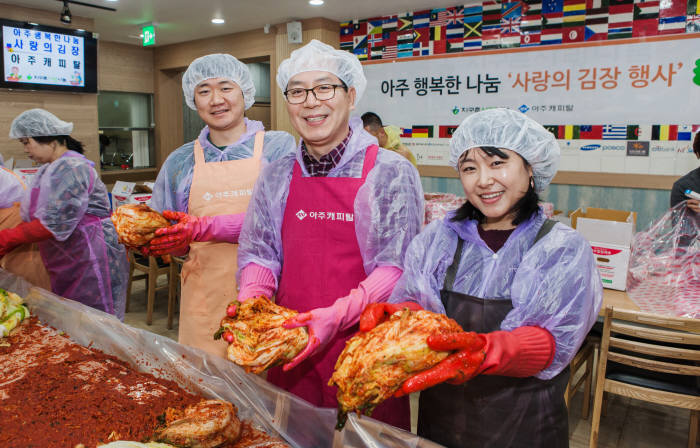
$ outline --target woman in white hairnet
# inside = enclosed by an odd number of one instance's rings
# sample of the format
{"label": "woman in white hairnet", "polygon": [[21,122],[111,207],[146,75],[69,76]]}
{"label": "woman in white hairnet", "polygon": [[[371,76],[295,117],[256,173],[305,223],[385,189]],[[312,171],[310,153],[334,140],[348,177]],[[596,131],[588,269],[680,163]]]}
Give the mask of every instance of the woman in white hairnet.
{"label": "woman in white hairnet", "polygon": [[29,192],[23,196],[21,203],[22,223],[13,228],[0,231],[0,257],[23,243],[38,243],[41,256],[50,277],[52,291],[61,296],[75,300],[123,319],[128,275],[128,264],[124,247],[118,243],[115,229],[110,219],[110,206],[106,188],[94,168],[94,164],[83,155],[83,144],[69,136],[74,126],[43,109],[32,109],[19,114],[11,124],[10,138],[19,139],[30,159],[43,164],[32,181]]}
{"label": "woman in white hairnet", "polygon": [[243,113],[254,104],[255,87],[248,67],[229,54],[211,54],[193,60],[181,80],[186,105],[197,112],[206,124],[197,139],[178,148],[167,158],[157,177],[151,206],[178,224],[158,231],[145,252],[154,255],[188,255],[182,274],[182,295],[180,307],[179,342],[224,357],[226,345],[213,339],[227,305],[236,292],[237,244],[244,216],[257,178],[262,166],[292,152],[295,145],[294,138],[285,132],[265,131],[261,122],[247,119]]}
{"label": "woman in white hairnet", "polygon": [[468,116],[452,135],[450,164],[457,169],[467,198],[466,204],[440,221],[433,222],[413,240],[405,256],[404,272],[388,303],[368,307],[362,315],[361,330],[370,330],[388,314],[404,307],[421,308],[448,315],[461,325],[465,333],[429,336],[427,343],[435,350],[456,351],[437,366],[404,382],[397,395],[423,390],[420,396],[418,434],[449,447],[568,447],[568,415],[563,395],[569,378],[569,364],[596,319],[602,300],[602,286],[589,243],[573,229],[546,219],[538,205],[538,193],[545,189],[557,170],[560,148],[551,134],[526,115],[507,109],[491,109]]}
{"label": "woman in white hairnet", "polygon": [[[365,131],[361,119],[349,117],[367,85],[361,65],[354,55],[314,40],[295,51],[279,67],[276,80],[286,99],[290,121],[302,137],[297,150],[266,167],[257,184],[241,235],[239,256],[240,276],[239,300],[244,301],[256,295],[276,296],[276,303],[301,312],[283,325],[288,328],[306,326],[310,336],[306,348],[285,366],[271,369],[267,380],[318,406],[337,408],[336,390],[328,385],[336,361],[348,338],[355,333],[361,312],[368,303],[386,301],[401,273],[403,252],[421,227],[423,211],[422,189],[417,172],[410,162],[396,153],[379,148],[375,137]],[[390,400],[377,407],[371,416],[404,429],[410,429],[408,400]]]}

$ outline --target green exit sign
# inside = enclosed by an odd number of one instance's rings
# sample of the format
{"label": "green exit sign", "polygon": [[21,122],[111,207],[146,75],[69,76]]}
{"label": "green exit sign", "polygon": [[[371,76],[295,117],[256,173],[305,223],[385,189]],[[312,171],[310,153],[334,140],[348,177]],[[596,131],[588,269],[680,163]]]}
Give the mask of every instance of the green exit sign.
{"label": "green exit sign", "polygon": [[147,25],[142,28],[143,42],[143,46],[147,46],[154,45],[155,43],[155,30],[153,25]]}

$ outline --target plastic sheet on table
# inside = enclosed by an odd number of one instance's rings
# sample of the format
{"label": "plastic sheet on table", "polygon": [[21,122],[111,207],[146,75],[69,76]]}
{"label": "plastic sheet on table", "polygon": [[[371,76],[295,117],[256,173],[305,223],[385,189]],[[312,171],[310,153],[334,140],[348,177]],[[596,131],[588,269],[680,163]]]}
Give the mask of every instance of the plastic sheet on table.
{"label": "plastic sheet on table", "polygon": [[0,288],[15,292],[24,297],[30,309],[42,322],[65,332],[77,343],[95,348],[128,362],[140,371],[175,381],[186,390],[206,397],[226,400],[238,406],[240,418],[251,421],[254,426],[274,436],[278,436],[294,447],[302,448],[317,447],[387,447],[433,448],[439,445],[410,433],[365,417],[359,418],[352,413],[342,433],[335,431],[336,409],[314,407],[307,402],[272,385],[255,375],[246,373],[243,369],[227,360],[210,355],[197,349],[181,345],[165,337],[125,325],[114,317],[71,300],[64,299],[30,284],[19,277],[0,268]]}
{"label": "plastic sheet on table", "polygon": [[673,316],[696,318],[700,317],[700,215],[687,208],[685,202],[682,202],[670,209],[658,220],[651,225],[648,230],[635,234],[632,244],[629,267],[626,285],[629,297],[644,311]]}
{"label": "plastic sheet on table", "polygon": [[443,219],[449,211],[455,210],[461,206],[467,199],[463,197],[459,197],[454,194],[448,193],[424,193],[425,205],[425,214],[424,225],[426,225],[433,221]]}

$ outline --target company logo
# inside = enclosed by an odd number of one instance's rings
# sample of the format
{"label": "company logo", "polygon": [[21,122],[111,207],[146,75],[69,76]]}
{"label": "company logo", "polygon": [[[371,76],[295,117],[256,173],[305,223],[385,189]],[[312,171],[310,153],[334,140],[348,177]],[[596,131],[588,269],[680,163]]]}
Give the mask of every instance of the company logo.
{"label": "company logo", "polygon": [[580,150],[585,151],[589,151],[599,149],[601,148],[601,145],[597,144],[591,144],[587,145],[580,147]]}
{"label": "company logo", "polygon": [[203,199],[207,201],[210,201],[213,197],[213,195],[211,193],[207,192],[203,195]]}
{"label": "company logo", "polygon": [[531,109],[526,105],[524,104],[517,109],[522,113],[525,113]]}
{"label": "company logo", "polygon": [[297,217],[300,221],[304,219],[307,215],[304,211],[300,209],[296,214]]}
{"label": "company logo", "polygon": [[694,83],[699,86],[700,86],[700,59],[695,60],[695,66],[696,66],[693,70],[693,71],[695,75],[693,79],[693,83]]}
{"label": "company logo", "polygon": [[460,111],[460,110],[456,105],[452,110],[453,115],[457,115]]}

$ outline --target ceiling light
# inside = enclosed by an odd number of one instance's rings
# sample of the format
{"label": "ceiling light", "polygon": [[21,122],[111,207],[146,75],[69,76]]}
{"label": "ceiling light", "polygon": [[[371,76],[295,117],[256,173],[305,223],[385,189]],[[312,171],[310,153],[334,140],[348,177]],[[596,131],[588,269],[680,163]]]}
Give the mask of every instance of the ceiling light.
{"label": "ceiling light", "polygon": [[313,6],[319,6],[324,4],[324,0],[309,0],[309,4]]}
{"label": "ceiling light", "polygon": [[139,36],[139,38],[143,38],[143,34],[141,33]]}
{"label": "ceiling light", "polygon": [[60,14],[60,21],[64,23],[70,24],[72,20],[72,15],[69,9],[67,0],[63,2],[63,7]]}
{"label": "ceiling light", "polygon": [[210,21],[214,24],[224,24],[225,22],[225,20],[221,18],[214,18]]}

